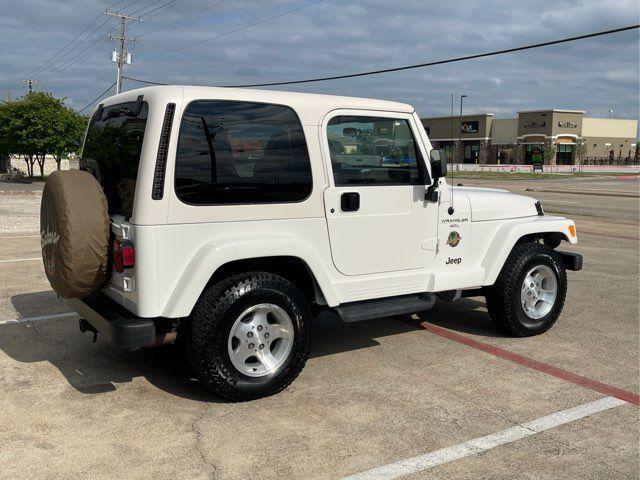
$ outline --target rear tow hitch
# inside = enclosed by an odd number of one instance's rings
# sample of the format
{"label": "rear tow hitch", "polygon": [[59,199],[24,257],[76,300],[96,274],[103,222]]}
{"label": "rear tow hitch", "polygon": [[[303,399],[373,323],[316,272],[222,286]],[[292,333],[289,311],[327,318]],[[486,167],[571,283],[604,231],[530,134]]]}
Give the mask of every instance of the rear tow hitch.
{"label": "rear tow hitch", "polygon": [[91,332],[93,335],[93,340],[92,338],[93,343],[96,343],[98,334],[99,333],[97,329],[83,318],[80,318],[79,323],[79,328],[82,333]]}

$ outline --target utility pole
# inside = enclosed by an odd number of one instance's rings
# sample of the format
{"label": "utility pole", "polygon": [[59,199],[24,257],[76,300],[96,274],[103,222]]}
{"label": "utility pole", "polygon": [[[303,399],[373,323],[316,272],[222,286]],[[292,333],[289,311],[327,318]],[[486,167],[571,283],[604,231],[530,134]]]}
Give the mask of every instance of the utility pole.
{"label": "utility pole", "polygon": [[109,39],[116,40],[119,42],[119,52],[114,51],[115,56],[112,53],[112,61],[117,63],[116,95],[120,93],[122,88],[122,80],[124,64],[131,64],[131,58],[130,54],[126,49],[126,45],[129,39],[126,37],[125,30],[127,21],[141,21],[141,18],[129,16],[120,12],[113,12],[105,11],[106,15],[119,18],[120,22],[120,31],[118,36],[109,34]]}
{"label": "utility pole", "polygon": [[30,79],[25,79],[24,82],[28,84],[29,92],[30,93],[32,93],[33,90],[32,85],[38,83],[38,80]]}
{"label": "utility pole", "polygon": [[5,101],[10,102],[12,101],[11,93],[14,91],[16,91],[16,89],[12,89],[9,88],[5,89],[0,90],[5,93],[7,100]]}

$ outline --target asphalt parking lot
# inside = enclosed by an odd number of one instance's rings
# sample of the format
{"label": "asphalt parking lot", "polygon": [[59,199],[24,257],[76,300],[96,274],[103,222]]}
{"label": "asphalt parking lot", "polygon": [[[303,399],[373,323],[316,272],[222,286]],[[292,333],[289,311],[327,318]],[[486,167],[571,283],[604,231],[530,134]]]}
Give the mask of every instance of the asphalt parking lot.
{"label": "asphalt parking lot", "polygon": [[[297,381],[282,394],[252,402],[229,405],[210,395],[192,376],[173,347],[130,352],[120,351],[79,332],[76,318],[53,294],[42,270],[37,230],[38,195],[0,195],[0,478],[100,478],[339,479],[360,473],[363,479],[383,478],[494,479],[640,478],[638,397],[640,346],[638,293],[640,289],[638,224],[627,218],[624,223],[604,209],[596,216],[577,217],[579,245],[569,248],[584,254],[584,270],[569,273],[569,290],[564,312],[556,326],[544,335],[525,339],[508,338],[491,325],[482,298],[465,299],[411,316],[394,317],[357,324],[344,324],[328,313],[316,319],[311,359]],[[610,197],[590,196],[590,200],[611,206]]]}

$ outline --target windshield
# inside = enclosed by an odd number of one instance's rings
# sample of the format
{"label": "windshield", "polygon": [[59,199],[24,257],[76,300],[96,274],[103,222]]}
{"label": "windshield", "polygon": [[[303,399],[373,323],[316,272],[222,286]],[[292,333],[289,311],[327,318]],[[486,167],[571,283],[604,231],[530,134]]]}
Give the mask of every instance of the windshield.
{"label": "windshield", "polygon": [[148,110],[148,103],[129,102],[110,106],[96,112],[91,119],[87,133],[80,162],[80,168],[89,172],[98,180],[102,187],[108,202],[109,214],[116,213],[130,217],[132,213],[137,173],[146,125]]}

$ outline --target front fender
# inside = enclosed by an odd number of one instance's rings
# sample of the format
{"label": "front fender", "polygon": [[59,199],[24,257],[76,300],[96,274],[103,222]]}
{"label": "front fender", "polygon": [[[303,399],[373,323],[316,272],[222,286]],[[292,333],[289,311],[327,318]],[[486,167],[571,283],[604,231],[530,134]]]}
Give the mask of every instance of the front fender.
{"label": "front fender", "polygon": [[270,234],[272,235],[262,235],[259,239],[254,236],[221,238],[207,242],[199,248],[180,276],[167,301],[161,310],[163,317],[176,318],[188,316],[215,271],[225,264],[237,260],[243,260],[262,257],[281,256],[296,257],[302,260],[309,268],[329,305],[337,305],[339,301],[328,275],[320,259],[320,255],[304,241],[292,235]]}
{"label": "front fender", "polygon": [[490,244],[486,254],[482,261],[482,265],[485,270],[485,280],[483,285],[492,285],[496,280],[508,256],[518,240],[527,235],[541,233],[560,233],[566,241],[572,244],[577,244],[577,236],[571,233],[570,226],[575,233],[575,223],[571,220],[561,217],[540,216],[506,222],[500,227]]}

